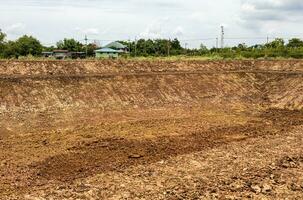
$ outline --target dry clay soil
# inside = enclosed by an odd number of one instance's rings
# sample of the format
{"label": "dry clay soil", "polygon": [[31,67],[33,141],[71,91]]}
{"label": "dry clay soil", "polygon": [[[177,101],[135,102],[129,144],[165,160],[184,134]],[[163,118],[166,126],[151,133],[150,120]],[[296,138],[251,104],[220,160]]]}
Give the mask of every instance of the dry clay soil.
{"label": "dry clay soil", "polygon": [[16,199],[36,200],[49,199],[228,199],[303,199],[303,60],[287,60],[283,61],[219,61],[215,62],[195,61],[57,61],[0,61],[0,200]]}

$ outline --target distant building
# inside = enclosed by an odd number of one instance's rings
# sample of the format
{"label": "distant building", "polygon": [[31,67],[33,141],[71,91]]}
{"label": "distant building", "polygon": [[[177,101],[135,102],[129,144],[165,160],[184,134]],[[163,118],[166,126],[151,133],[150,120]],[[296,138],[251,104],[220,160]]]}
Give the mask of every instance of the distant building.
{"label": "distant building", "polygon": [[125,52],[121,50],[117,50],[109,48],[100,48],[102,49],[95,50],[96,58],[118,58],[120,54],[122,54]]}
{"label": "distant building", "polygon": [[126,52],[128,51],[127,48],[128,47],[118,42],[113,42],[109,44],[104,47],[105,48],[109,48],[117,50],[120,50]]}
{"label": "distant building", "polygon": [[76,59],[80,58],[81,59],[87,58],[86,57],[86,53],[84,52],[70,52],[67,50],[55,50],[51,52],[42,52],[42,56],[46,58],[53,58],[61,60],[69,58]]}
{"label": "distant building", "polygon": [[70,54],[68,50],[54,50],[53,53],[53,57],[57,59],[65,59],[71,57],[71,52]]}
{"label": "distant building", "polygon": [[118,42],[113,42],[100,49],[96,50],[95,51],[96,58],[118,58],[120,55],[128,53],[127,46],[124,45]]}
{"label": "distant building", "polygon": [[42,56],[46,58],[52,57],[53,56],[53,52],[42,52]]}

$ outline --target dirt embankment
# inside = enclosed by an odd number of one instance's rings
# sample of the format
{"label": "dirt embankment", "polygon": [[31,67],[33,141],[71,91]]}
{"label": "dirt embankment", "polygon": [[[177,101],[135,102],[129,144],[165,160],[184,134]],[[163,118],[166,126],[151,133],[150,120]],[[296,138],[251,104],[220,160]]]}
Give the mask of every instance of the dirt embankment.
{"label": "dirt embankment", "polygon": [[0,199],[247,199],[303,199],[303,154],[302,150],[303,102],[303,61],[297,60],[289,61],[181,61],[171,62],[157,61],[153,62],[139,61],[36,61],[30,62],[0,61]]}
{"label": "dirt embankment", "polygon": [[259,60],[235,61],[138,61],[116,60],[118,61],[110,60],[106,60],[102,61],[0,61],[0,76],[11,75],[74,75],[97,74],[106,74],[127,73],[170,72],[212,72],[240,70],[251,71],[257,70],[268,71],[290,71],[303,72],[303,61],[299,60],[284,60],[276,61],[278,60],[266,61]]}
{"label": "dirt embankment", "polygon": [[197,105],[231,106],[241,108],[267,105],[278,108],[303,109],[303,96],[298,94],[302,92],[303,85],[301,81],[303,70],[303,61],[218,61],[214,62],[198,61],[167,62],[163,61],[152,62],[140,61],[78,61],[74,62],[50,61],[34,61],[30,62],[20,61],[1,61],[0,66],[0,103],[0,113],[9,113],[57,110],[99,108],[101,110],[121,110],[137,108],[151,108],[164,107],[168,105]]}

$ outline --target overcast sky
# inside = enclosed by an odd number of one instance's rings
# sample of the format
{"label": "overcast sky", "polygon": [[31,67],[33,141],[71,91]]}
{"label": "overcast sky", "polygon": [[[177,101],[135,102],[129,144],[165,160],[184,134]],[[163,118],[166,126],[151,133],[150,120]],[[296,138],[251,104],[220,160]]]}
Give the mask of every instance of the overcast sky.
{"label": "overcast sky", "polygon": [[[208,46],[215,46],[217,41],[213,38],[220,37],[220,26],[225,25],[226,45],[230,46],[235,44],[244,42],[248,44],[265,42],[266,36],[275,37],[303,37],[303,0],[0,0],[0,28],[7,33],[9,39],[14,39],[24,34],[29,34],[35,36],[44,44],[54,44],[59,40],[65,38],[75,38],[82,41],[86,35],[93,40],[99,40],[102,45],[110,40],[144,38],[179,38],[183,45],[187,44],[192,47],[198,47],[202,42]],[[228,39],[230,38],[244,38],[242,39]]]}

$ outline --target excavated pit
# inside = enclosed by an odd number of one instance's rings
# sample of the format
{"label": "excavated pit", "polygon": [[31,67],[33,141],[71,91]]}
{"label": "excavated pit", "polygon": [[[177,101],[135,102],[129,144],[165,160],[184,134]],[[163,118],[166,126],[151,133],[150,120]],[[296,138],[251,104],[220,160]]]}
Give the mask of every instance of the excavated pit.
{"label": "excavated pit", "polygon": [[[303,60],[249,61],[128,61],[124,60],[110,61],[0,61],[0,177],[0,199],[90,199],[163,199],[226,198],[231,196],[237,198],[257,198],[266,197],[274,199],[288,197],[301,198],[303,193],[302,141],[303,113]],[[283,168],[281,162],[296,166]],[[283,180],[274,180],[273,176],[280,178],[284,174]],[[261,191],[255,191],[259,186]]]}

